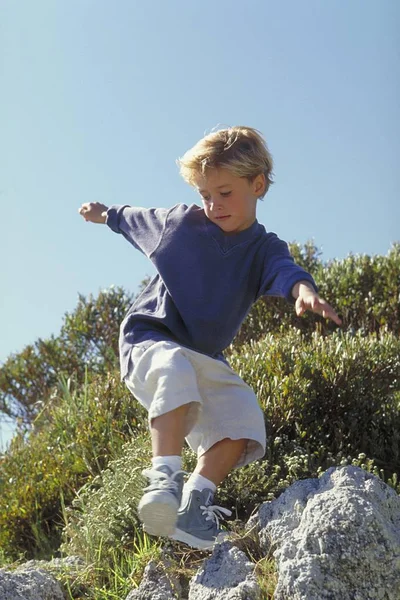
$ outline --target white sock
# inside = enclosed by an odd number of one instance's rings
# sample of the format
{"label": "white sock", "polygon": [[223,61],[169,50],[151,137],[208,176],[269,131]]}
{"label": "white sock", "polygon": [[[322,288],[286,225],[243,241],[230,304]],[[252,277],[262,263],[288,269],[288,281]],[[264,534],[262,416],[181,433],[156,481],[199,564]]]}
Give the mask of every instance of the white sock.
{"label": "white sock", "polygon": [[205,489],[210,489],[214,495],[216,489],[216,485],[211,481],[200,474],[196,473],[192,473],[188,480],[185,484],[183,488],[181,507],[185,507],[189,500],[190,492],[193,490],[203,491]]}
{"label": "white sock", "polygon": [[189,491],[195,489],[199,491],[203,491],[205,489],[210,489],[214,494],[216,490],[216,485],[211,481],[198,473],[194,472],[191,475],[185,485],[185,489]]}
{"label": "white sock", "polygon": [[160,466],[165,465],[169,466],[173,473],[180,470],[182,465],[182,460],[180,456],[174,455],[167,456],[159,456],[152,458],[152,463],[153,469]]}

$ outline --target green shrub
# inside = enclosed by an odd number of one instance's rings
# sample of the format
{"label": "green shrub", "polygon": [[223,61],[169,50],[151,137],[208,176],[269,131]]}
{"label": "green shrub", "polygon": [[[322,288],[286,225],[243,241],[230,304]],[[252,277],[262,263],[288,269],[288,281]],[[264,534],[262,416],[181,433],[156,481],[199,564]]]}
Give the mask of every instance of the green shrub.
{"label": "green shrub", "polygon": [[[268,436],[267,450],[264,460],[231,474],[221,491],[222,496],[242,516],[261,502],[276,495],[297,478],[314,476],[334,464],[352,463],[363,453],[366,462],[395,487],[400,468],[400,341],[392,333],[364,336],[335,333],[327,337],[317,334],[305,338],[297,329],[292,328],[232,351],[231,365],[256,391],[265,414]],[[87,503],[85,534],[98,540],[100,534],[106,540],[133,532],[136,498],[130,488],[141,479],[129,480],[148,456],[147,414],[131,396],[116,373],[105,378],[98,377],[81,389],[64,382],[58,395],[53,397],[38,417],[29,436],[17,438],[0,464],[0,546],[11,559],[23,553],[28,557],[46,556],[58,548],[62,521],[62,499],[68,507],[83,485],[87,484],[87,492],[77,496]],[[114,503],[123,488],[122,478],[126,477],[131,503]],[[185,468],[191,470],[196,462],[193,453],[185,451]],[[123,443],[133,439],[129,460],[122,452]],[[102,482],[90,503],[86,500],[93,491],[93,479],[101,475],[95,486]],[[101,501],[109,514],[108,520],[95,508]],[[121,460],[104,473],[111,460]],[[124,510],[131,528],[125,531]]]}
{"label": "green shrub", "polygon": [[361,453],[374,459],[377,465],[388,477],[393,473],[400,474],[400,340],[390,333],[366,336],[335,333],[328,337],[314,333],[310,339],[302,337],[300,332],[293,328],[278,335],[269,335],[232,353],[230,360],[232,366],[257,393],[265,414],[268,437],[267,457],[271,464],[279,464],[275,455],[275,441],[277,437],[286,438],[297,445],[306,449],[309,454],[328,453],[332,456],[345,456],[356,457]]}
{"label": "green shrub", "polygon": [[0,461],[0,547],[11,561],[22,555],[28,558],[45,558],[53,554],[60,545],[62,522],[62,503],[69,505],[80,488],[99,474],[111,459],[120,455],[123,444],[134,435],[143,430],[147,417],[116,374],[105,377],[96,377],[92,383],[74,389],[71,381],[60,384],[60,393],[53,396],[37,418],[30,433],[24,437],[21,433],[14,439],[10,448]]}
{"label": "green shrub", "polygon": [[14,439],[11,452],[1,458],[0,471],[0,546],[4,554],[9,561],[17,560],[21,555],[30,558],[45,558],[58,548],[60,541],[59,529],[60,511],[60,494],[63,489],[67,500],[71,502],[73,495],[72,485],[79,486],[82,482],[80,475],[87,470],[81,460],[68,450],[61,451],[49,445],[49,440],[44,436],[38,436],[34,441],[25,441],[21,435]]}
{"label": "green shrub", "polygon": [[382,329],[391,331],[397,335],[400,330],[400,242],[393,245],[386,256],[351,255],[340,261],[332,261],[318,272],[318,282],[321,294],[337,306],[346,324],[354,330],[360,330],[365,333],[377,332]]}
{"label": "green shrub", "polygon": [[89,562],[94,562],[101,546],[103,550],[103,557],[117,546],[130,546],[135,540],[137,529],[142,530],[137,515],[137,505],[146,482],[141,471],[151,463],[151,448],[150,437],[147,433],[137,435],[123,447],[120,457],[109,462],[108,466],[96,478],[80,489],[70,507],[65,510],[66,524],[64,531],[65,542],[62,549],[67,553],[82,556]]}
{"label": "green shrub", "polygon": [[[334,260],[324,265],[320,260],[318,250],[309,241],[303,248],[297,244],[290,244],[291,252],[297,262],[313,275],[318,285],[320,295],[326,299],[342,317],[344,330],[361,330],[364,334],[387,330],[397,334],[400,330],[400,243],[394,244],[386,256],[351,255],[342,260]],[[293,326],[309,335],[316,330],[329,333],[338,329],[334,323],[326,321],[319,316],[309,313],[300,318],[296,316],[294,308],[284,300],[279,298],[262,298],[253,306],[234,341],[234,348],[239,349],[242,344],[258,339],[272,332],[278,332],[281,327],[286,328]]]}
{"label": "green shrub", "polygon": [[[257,392],[265,414],[268,434],[267,452],[264,459],[231,473],[222,485],[218,495],[219,501],[234,508],[238,517],[245,518],[262,502],[274,498],[296,480],[306,477],[316,477],[332,465],[354,464],[374,472],[400,491],[397,480],[400,469],[399,441],[400,433],[400,341],[390,333],[370,336],[334,334],[327,338],[317,334],[308,339],[293,328],[248,345],[231,355],[231,364]],[[88,546],[88,535],[96,537],[95,547],[101,537],[104,544],[115,545],[120,540],[134,542],[134,531],[137,524],[135,508],[143,483],[140,473],[150,459],[149,437],[145,435],[126,447],[123,456],[111,465],[102,479],[102,486],[93,494],[90,486],[75,504],[83,514],[76,519],[76,535],[82,549]],[[184,452],[184,469],[192,471],[196,462],[194,454],[187,448]],[[74,552],[78,549],[75,541]]]}
{"label": "green shrub", "polygon": [[308,478],[317,478],[330,467],[348,465],[358,466],[382,479],[400,494],[400,489],[398,473],[393,473],[389,476],[377,466],[374,460],[361,453],[354,455],[343,453],[333,454],[325,447],[321,447],[316,451],[312,452],[309,447],[303,447],[284,436],[271,438],[267,453],[263,460],[256,461],[245,467],[231,472],[219,488],[217,502],[233,510],[233,517],[245,521],[256,511],[261,503],[275,499],[286,489],[296,481]]}
{"label": "green shrub", "polygon": [[46,340],[39,339],[34,344],[26,346],[21,352],[10,356],[0,368],[0,411],[27,424],[31,423],[43,403],[48,401],[61,376],[70,377],[83,384],[85,378],[85,370],[105,376],[107,372],[115,370],[118,366],[118,336],[119,326],[133,298],[121,288],[111,288],[100,292],[96,298],[79,295],[77,307],[71,314],[66,313],[59,335]]}

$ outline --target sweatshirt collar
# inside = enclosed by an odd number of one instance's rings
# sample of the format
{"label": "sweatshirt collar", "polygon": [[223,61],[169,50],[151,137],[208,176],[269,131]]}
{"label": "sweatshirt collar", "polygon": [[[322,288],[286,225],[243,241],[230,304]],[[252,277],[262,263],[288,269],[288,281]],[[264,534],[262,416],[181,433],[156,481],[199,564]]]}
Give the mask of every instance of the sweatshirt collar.
{"label": "sweatshirt collar", "polygon": [[250,227],[237,233],[227,234],[217,225],[207,218],[204,213],[207,231],[216,241],[222,250],[222,251],[226,252],[234,247],[250,241],[256,237],[260,227],[260,225],[256,219]]}

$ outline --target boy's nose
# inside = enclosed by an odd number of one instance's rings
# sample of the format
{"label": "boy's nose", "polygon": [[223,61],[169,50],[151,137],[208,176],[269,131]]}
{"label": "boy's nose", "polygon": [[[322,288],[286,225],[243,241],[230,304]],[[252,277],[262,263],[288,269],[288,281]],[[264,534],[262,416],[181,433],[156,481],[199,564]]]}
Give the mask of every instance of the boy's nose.
{"label": "boy's nose", "polygon": [[220,201],[216,200],[211,200],[210,205],[211,210],[213,211],[217,211],[221,209],[222,207],[222,205]]}

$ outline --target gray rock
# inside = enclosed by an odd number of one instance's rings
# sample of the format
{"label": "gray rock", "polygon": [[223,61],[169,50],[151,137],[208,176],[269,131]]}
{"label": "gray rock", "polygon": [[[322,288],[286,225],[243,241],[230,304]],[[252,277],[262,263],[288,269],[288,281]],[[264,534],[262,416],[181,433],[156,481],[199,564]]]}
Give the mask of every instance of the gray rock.
{"label": "gray rock", "polygon": [[126,598],[126,600],[173,600],[177,598],[181,598],[181,590],[180,585],[177,579],[173,577],[168,577],[165,572],[165,568],[156,564],[154,561],[150,561],[144,572],[143,578],[138,588],[130,592]]}
{"label": "gray rock", "polygon": [[395,491],[378,478],[357,467],[329,468],[321,478],[296,482],[276,500],[262,505],[258,513],[260,544],[265,552],[274,546],[279,578],[274,600],[400,600],[400,498]]}
{"label": "gray rock", "polygon": [[216,546],[211,557],[204,562],[203,566],[199,571],[191,580],[189,586],[189,593],[188,600],[259,600],[261,597],[261,592],[255,577],[253,573],[254,569],[254,564],[247,559],[246,555],[235,547],[229,542],[225,542]]}
{"label": "gray rock", "polygon": [[29,568],[25,570],[21,567],[13,571],[8,571],[4,569],[0,569],[0,600],[64,600],[65,597],[59,584],[51,575],[44,570],[35,568]]}

